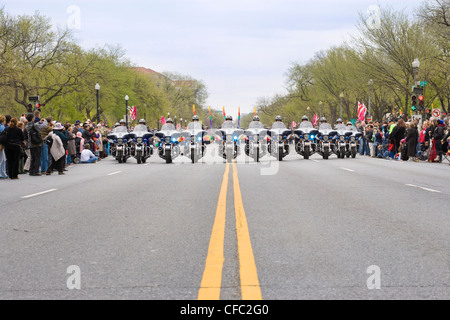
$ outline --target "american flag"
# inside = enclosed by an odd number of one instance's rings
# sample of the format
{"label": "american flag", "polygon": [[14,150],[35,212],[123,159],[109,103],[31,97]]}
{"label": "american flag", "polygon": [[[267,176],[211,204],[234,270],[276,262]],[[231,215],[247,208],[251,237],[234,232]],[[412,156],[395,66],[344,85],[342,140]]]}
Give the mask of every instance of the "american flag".
{"label": "american flag", "polygon": [[317,126],[318,124],[319,117],[318,116],[314,114],[313,117],[313,126]]}
{"label": "american flag", "polygon": [[132,120],[136,120],[137,118],[137,108],[138,107],[134,106],[130,109],[130,117]]}
{"label": "american flag", "polygon": [[358,103],[358,120],[361,121],[365,121],[365,116],[367,112],[367,109],[365,105],[360,103],[359,101]]}

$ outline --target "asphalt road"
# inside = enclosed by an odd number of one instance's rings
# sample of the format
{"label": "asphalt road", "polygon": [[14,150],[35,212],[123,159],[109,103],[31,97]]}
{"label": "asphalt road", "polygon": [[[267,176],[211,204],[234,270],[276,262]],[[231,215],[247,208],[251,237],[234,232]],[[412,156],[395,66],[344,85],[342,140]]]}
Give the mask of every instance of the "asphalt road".
{"label": "asphalt road", "polygon": [[[120,165],[110,158],[96,164],[72,166],[66,176],[20,177],[19,181],[0,181],[0,299],[129,299],[174,300],[219,299],[226,300],[256,299],[273,300],[346,299],[450,299],[450,165],[389,161],[360,157],[353,159],[339,159],[335,156],[326,161],[317,156],[307,161],[293,153],[280,163],[267,156],[257,165],[241,154],[234,165],[227,165],[215,154],[216,149],[211,145],[206,159],[195,165],[180,157],[170,166],[154,155],[146,165],[138,165],[134,159]],[[73,283],[80,283],[80,289],[69,290],[72,276],[77,276]]]}

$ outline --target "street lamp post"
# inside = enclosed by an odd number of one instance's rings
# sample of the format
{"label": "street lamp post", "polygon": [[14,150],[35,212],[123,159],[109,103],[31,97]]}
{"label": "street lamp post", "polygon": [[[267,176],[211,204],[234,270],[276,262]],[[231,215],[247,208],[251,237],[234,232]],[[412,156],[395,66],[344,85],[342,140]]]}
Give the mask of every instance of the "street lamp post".
{"label": "street lamp post", "polygon": [[[412,65],[413,69],[414,82],[414,86],[418,85],[417,84],[417,81],[419,69],[421,64],[418,58],[417,58],[413,61]],[[423,119],[425,119],[425,110],[423,110]]]}
{"label": "street lamp post", "polygon": [[414,85],[416,85],[418,73],[420,66],[421,65],[419,60],[416,58],[413,62],[412,64],[414,77]]}
{"label": "street lamp post", "polygon": [[125,97],[126,105],[126,109],[125,116],[126,126],[128,130],[128,105],[129,97],[127,94]]}
{"label": "street lamp post", "polygon": [[343,116],[342,107],[342,101],[344,98],[344,94],[343,91],[340,95],[340,118],[341,120]]}
{"label": "street lamp post", "polygon": [[99,95],[100,85],[97,83],[95,86],[96,93],[97,105],[97,126],[100,122],[99,107]]}

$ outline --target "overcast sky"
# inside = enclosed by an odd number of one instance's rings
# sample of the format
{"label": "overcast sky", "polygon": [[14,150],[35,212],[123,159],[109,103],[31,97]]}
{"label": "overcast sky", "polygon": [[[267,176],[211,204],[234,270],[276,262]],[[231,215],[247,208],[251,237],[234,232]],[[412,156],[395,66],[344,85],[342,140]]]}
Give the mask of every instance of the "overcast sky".
{"label": "overcast sky", "polygon": [[207,84],[209,96],[207,103],[216,109],[226,108],[228,113],[236,113],[239,106],[243,113],[252,111],[259,97],[270,97],[278,93],[285,93],[285,74],[292,62],[308,62],[316,52],[341,44],[355,31],[359,12],[366,13],[374,6],[390,6],[412,15],[423,0],[398,0],[394,1],[378,0],[186,0],[129,0],[125,1],[109,0],[0,0],[0,4],[11,15],[40,13],[51,18],[56,25],[67,25],[74,30],[81,46],[87,49],[107,44],[120,45],[126,50],[127,56],[134,64],[160,72],[169,71],[191,76]]}

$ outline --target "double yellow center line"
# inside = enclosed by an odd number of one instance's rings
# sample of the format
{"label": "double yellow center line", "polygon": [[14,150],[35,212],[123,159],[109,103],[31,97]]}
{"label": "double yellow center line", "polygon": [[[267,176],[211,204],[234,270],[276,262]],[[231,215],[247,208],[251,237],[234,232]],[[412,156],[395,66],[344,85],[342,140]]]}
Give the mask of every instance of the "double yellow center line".
{"label": "double yellow center line", "polygon": [[[206,264],[198,296],[198,300],[219,300],[220,296],[224,258],[224,245],[225,233],[226,211],[226,204],[230,167],[227,163],[218,202],[216,215],[207,256]],[[244,209],[236,164],[234,161],[233,166],[233,181],[236,224],[237,240],[240,270],[241,292],[241,296],[243,300],[262,300],[261,291],[249,233],[247,221]]]}

